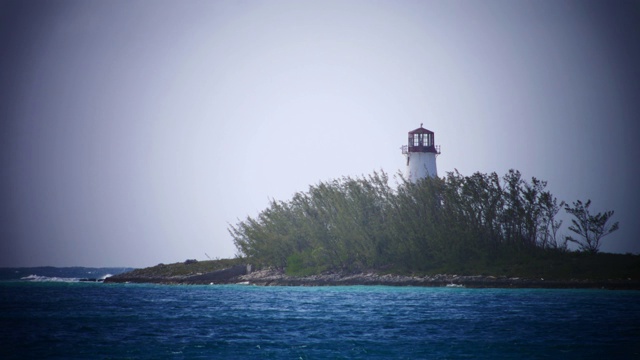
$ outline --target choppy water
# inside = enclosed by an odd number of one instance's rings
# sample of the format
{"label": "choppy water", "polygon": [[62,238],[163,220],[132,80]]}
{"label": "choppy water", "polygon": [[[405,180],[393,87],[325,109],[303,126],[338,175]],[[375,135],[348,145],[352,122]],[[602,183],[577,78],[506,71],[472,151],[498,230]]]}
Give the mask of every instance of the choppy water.
{"label": "choppy water", "polygon": [[259,358],[282,359],[457,359],[536,358],[565,359],[640,358],[640,291],[505,289],[414,288],[352,286],[348,287],[262,287],[235,285],[217,286],[176,286],[66,282],[2,281],[0,285],[0,358],[119,359],[250,359]]}
{"label": "choppy water", "polygon": [[105,268],[71,267],[49,267],[9,268],[0,268],[0,281],[13,280],[40,281],[45,281],[50,282],[54,281],[63,282],[70,282],[86,280],[104,280],[104,278],[132,270],[134,268],[124,268],[120,267],[116,268],[111,267]]}

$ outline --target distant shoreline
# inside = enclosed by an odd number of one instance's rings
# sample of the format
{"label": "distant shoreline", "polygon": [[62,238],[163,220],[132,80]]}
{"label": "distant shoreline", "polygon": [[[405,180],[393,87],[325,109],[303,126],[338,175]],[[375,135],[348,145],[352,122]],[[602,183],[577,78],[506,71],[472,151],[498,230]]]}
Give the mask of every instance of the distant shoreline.
{"label": "distant shoreline", "polygon": [[188,276],[136,276],[132,274],[124,273],[106,279],[104,283],[139,283],[204,285],[209,284],[241,284],[263,286],[342,286],[365,285],[400,286],[441,287],[492,288],[537,288],[560,289],[599,289],[622,290],[640,290],[640,281],[631,279],[591,280],[578,279],[560,280],[546,280],[542,278],[536,279],[513,277],[476,276],[440,275],[432,275],[423,277],[368,273],[343,274],[333,273],[300,277],[288,276],[282,270],[270,269],[261,270],[247,273],[247,265],[237,265],[230,268],[203,274],[199,274]]}

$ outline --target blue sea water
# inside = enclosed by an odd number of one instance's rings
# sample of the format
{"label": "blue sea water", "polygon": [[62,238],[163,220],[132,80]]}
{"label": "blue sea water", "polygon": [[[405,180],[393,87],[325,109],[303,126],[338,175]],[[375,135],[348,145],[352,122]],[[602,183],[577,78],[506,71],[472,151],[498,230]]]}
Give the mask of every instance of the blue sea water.
{"label": "blue sea water", "polygon": [[278,359],[583,359],[640,359],[640,291],[434,288],[363,286],[328,287],[262,287],[243,285],[182,286],[94,283],[67,281],[30,281],[24,280],[0,281],[0,358],[5,359]]}

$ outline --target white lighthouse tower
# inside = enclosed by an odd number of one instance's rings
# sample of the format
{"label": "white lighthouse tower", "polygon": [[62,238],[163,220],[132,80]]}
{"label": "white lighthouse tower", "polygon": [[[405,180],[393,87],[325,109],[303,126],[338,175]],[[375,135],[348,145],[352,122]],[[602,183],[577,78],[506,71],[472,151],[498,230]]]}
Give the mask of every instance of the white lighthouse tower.
{"label": "white lighthouse tower", "polygon": [[434,138],[434,132],[423,128],[421,123],[420,128],[408,132],[408,144],[402,147],[402,153],[406,156],[407,164],[405,176],[407,180],[414,183],[423,178],[428,176],[437,177],[436,157],[440,154],[440,145],[435,145]]}

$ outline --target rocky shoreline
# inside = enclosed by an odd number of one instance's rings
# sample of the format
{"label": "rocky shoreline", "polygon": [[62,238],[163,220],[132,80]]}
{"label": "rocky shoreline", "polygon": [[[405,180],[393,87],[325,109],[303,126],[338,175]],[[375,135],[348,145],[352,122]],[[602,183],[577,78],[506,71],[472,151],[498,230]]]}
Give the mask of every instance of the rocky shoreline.
{"label": "rocky shoreline", "polygon": [[629,280],[604,280],[598,281],[571,279],[567,280],[528,279],[515,277],[473,276],[463,276],[442,274],[422,277],[393,275],[381,275],[373,273],[344,274],[327,274],[302,277],[294,277],[288,276],[277,270],[268,269],[241,276],[237,278],[242,282],[255,285],[270,286],[326,286],[359,285],[407,286],[440,287],[495,288],[594,288],[617,289],[635,289],[640,290],[640,282]]}
{"label": "rocky shoreline", "polygon": [[493,288],[588,288],[597,289],[640,290],[640,281],[631,279],[593,280],[572,279],[564,280],[528,279],[527,278],[483,276],[434,275],[420,277],[416,276],[384,275],[369,273],[344,274],[334,273],[300,277],[288,276],[282,270],[274,269],[265,269],[252,272],[249,265],[239,265],[226,269],[208,273],[183,276],[153,277],[141,276],[132,277],[124,273],[106,279],[104,283],[146,283],[169,284],[240,284],[266,286],[340,286],[363,285],[440,287]]}

